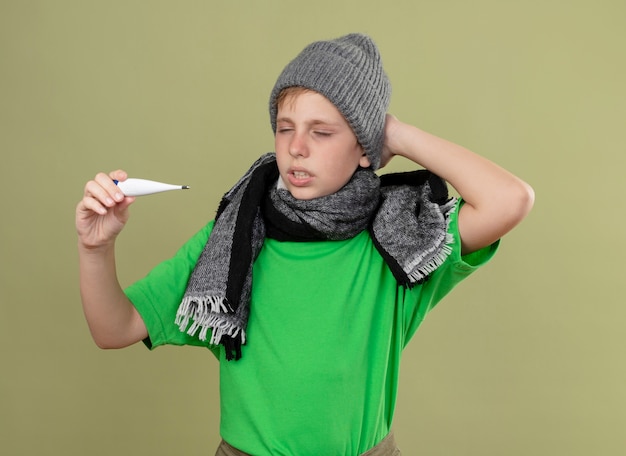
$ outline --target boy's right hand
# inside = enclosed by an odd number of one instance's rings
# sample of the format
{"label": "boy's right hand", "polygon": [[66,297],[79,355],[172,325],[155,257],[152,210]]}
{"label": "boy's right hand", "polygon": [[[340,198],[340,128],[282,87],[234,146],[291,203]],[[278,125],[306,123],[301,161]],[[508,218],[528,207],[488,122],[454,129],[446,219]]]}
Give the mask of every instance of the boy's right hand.
{"label": "boy's right hand", "polygon": [[79,239],[79,244],[83,247],[90,250],[112,245],[118,235],[124,227],[129,217],[129,206],[134,202],[135,197],[125,197],[113,180],[123,181],[127,179],[127,174],[122,169],[107,174],[99,173],[85,185],[83,197],[76,207],[76,227]]}

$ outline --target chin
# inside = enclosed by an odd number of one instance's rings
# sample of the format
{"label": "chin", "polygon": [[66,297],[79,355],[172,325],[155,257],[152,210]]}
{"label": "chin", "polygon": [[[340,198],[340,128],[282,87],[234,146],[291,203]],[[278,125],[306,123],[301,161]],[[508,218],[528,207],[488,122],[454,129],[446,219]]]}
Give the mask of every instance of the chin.
{"label": "chin", "polygon": [[317,197],[316,195],[312,195],[306,192],[295,191],[290,191],[291,194],[295,199],[300,200],[311,200]]}
{"label": "chin", "polygon": [[309,189],[296,188],[292,188],[288,189],[291,194],[295,199],[302,200],[311,200],[325,196],[331,193],[327,193],[312,191]]}

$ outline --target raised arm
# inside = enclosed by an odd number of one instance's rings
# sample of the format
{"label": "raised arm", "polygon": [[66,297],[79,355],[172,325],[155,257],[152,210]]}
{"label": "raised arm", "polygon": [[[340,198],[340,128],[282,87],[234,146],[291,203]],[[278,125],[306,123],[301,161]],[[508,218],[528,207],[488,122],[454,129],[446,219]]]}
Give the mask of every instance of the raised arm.
{"label": "raised arm", "polygon": [[503,168],[463,147],[402,122],[389,114],[387,118],[385,144],[382,160],[384,166],[395,155],[402,156],[417,163],[448,181],[458,192],[465,202],[459,214],[459,228],[462,244],[462,253],[466,254],[487,246],[494,242],[515,227],[528,213],[534,204],[534,192],[529,185]]}
{"label": "raised arm", "polygon": [[78,235],[78,245],[81,299],[85,316],[95,343],[101,348],[122,348],[137,342],[148,336],[146,326],[135,308],[125,295],[117,277],[115,261],[115,240],[127,222],[129,214],[128,209],[134,198],[123,196],[111,179],[122,181],[128,177],[124,171],[116,171],[108,175],[101,173],[86,184],[83,197],[76,207],[76,227]]}

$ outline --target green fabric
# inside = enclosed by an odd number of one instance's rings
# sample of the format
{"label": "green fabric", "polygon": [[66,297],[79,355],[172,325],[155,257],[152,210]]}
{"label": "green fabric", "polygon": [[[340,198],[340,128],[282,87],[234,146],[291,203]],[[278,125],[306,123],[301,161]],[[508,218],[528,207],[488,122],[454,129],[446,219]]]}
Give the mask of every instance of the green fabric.
{"label": "green fabric", "polygon": [[[347,241],[305,243],[266,241],[254,267],[251,312],[242,360],[227,363],[217,349],[213,352],[220,358],[221,396],[221,435],[230,444],[245,452],[256,455],[354,455],[363,453],[381,441],[390,431],[394,411],[401,353],[429,310],[458,283],[491,258],[497,249],[496,244],[462,258],[455,211],[449,228],[455,239],[452,254],[426,283],[409,290],[399,286],[373,245],[366,231]],[[174,323],[175,313],[184,292],[187,280],[211,230],[210,223],[188,242],[174,258],[158,266],[146,278],[127,288],[127,294],[147,323],[152,348],[162,344],[201,345],[200,341],[180,333]]]}

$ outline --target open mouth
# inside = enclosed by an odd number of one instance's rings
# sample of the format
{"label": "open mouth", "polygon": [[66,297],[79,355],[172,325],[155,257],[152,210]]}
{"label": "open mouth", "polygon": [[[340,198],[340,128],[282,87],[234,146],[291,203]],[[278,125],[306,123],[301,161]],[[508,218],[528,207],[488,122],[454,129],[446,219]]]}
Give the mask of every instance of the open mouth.
{"label": "open mouth", "polygon": [[307,173],[303,171],[293,171],[293,176],[297,179],[305,179],[310,177],[311,176]]}
{"label": "open mouth", "polygon": [[305,186],[312,182],[313,178],[313,175],[306,171],[301,169],[291,169],[289,172],[287,177],[291,185],[300,187]]}

